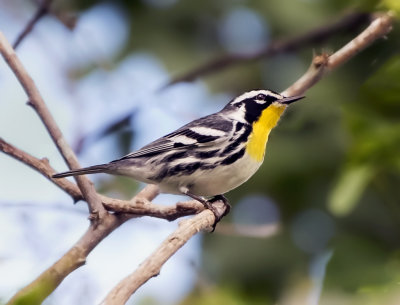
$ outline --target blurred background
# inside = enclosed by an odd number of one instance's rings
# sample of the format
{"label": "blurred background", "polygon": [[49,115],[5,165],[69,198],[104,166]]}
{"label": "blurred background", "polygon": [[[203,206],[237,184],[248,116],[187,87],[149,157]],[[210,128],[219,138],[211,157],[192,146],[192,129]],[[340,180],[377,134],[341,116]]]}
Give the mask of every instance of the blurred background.
{"label": "blurred background", "polygon": [[[151,305],[166,304],[281,304],[324,304],[400,304],[400,26],[398,18],[391,33],[327,76],[306,93],[307,98],[291,106],[270,137],[265,161],[258,173],[247,183],[226,195],[234,207],[218,226],[215,233],[196,236],[165,264],[158,277],[150,280],[130,299],[129,304]],[[107,162],[126,154],[200,116],[218,111],[233,97],[251,89],[267,88],[282,92],[306,71],[315,53],[336,51],[368,25],[370,14],[391,9],[400,13],[399,0],[370,0],[196,1],[175,0],[99,1],[71,1],[53,0],[48,10],[18,47],[17,53],[36,83],[49,107],[83,166]],[[69,249],[88,227],[86,203],[73,204],[71,198],[34,171],[5,155],[0,153],[0,303],[5,302],[19,289],[31,281]],[[45,304],[96,304],[126,275],[134,270],[176,227],[178,223],[145,217],[130,221],[114,232],[89,255],[87,264],[71,274],[47,300]],[[67,169],[37,116],[26,104],[27,98],[6,64],[0,60],[0,137],[39,158],[46,157],[59,172]],[[13,43],[39,9],[41,1],[0,0],[0,30]],[[128,199],[144,186],[128,179],[96,174],[91,177],[99,191],[110,196]],[[344,16],[352,23],[310,41],[303,37],[294,47],[262,56],[265,49],[280,41],[291,40],[343,20]],[[156,198],[155,203],[172,204],[185,197],[162,195]],[[214,61],[207,73],[189,73]],[[186,75],[186,81],[175,81]]]}

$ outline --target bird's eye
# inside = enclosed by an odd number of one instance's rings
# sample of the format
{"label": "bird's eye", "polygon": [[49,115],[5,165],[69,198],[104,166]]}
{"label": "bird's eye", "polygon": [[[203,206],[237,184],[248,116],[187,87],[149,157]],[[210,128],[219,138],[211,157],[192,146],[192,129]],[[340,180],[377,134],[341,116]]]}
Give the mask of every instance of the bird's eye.
{"label": "bird's eye", "polygon": [[258,100],[265,100],[266,98],[267,97],[263,94],[258,94],[256,98]]}

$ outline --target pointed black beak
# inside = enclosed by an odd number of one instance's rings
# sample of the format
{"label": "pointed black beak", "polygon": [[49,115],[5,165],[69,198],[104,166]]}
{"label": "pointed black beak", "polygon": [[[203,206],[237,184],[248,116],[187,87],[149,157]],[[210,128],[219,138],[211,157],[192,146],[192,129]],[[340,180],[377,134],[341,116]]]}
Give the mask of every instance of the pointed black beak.
{"label": "pointed black beak", "polygon": [[279,102],[283,104],[288,105],[299,100],[304,98],[306,96],[300,95],[299,96],[285,97],[282,99],[278,100]]}

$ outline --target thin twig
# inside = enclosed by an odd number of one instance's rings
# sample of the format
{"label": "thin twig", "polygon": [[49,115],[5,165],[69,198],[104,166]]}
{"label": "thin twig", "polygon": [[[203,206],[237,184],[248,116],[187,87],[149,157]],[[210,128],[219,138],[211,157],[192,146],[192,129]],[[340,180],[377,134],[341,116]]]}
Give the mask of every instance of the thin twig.
{"label": "thin twig", "polygon": [[87,215],[87,210],[79,209],[76,208],[71,206],[66,206],[62,204],[52,205],[45,205],[36,203],[28,202],[20,202],[16,203],[10,202],[0,202],[0,209],[7,208],[18,209],[22,209],[24,212],[29,210],[29,214],[31,211],[36,209],[41,211],[42,210],[49,210],[63,213],[67,212],[75,214]]}
{"label": "thin twig", "polygon": [[[70,11],[66,11],[65,8],[61,11],[55,10],[50,4],[47,8],[48,12],[47,11],[48,14],[53,16],[61,22],[67,29],[72,30],[75,28],[77,21],[77,17],[76,13]],[[39,6],[41,5],[41,0],[34,0],[35,4]]]}
{"label": "thin twig", "polygon": [[[8,42],[3,34],[0,31],[0,52],[7,63],[16,76],[28,96],[29,103],[35,110],[39,116],[57,147],[68,166],[72,169],[76,169],[80,168],[77,158],[63,136],[62,133],[47,107],[34,82],[23,66],[12,47]],[[102,205],[101,201],[98,197],[96,192],[91,182],[84,176],[76,176],[76,180],[84,198],[88,203],[92,221],[99,221],[106,216],[107,212]]]}
{"label": "thin twig", "polygon": [[293,38],[271,42],[268,46],[253,53],[237,54],[226,54],[210,61],[184,74],[173,79],[161,88],[161,90],[179,82],[188,82],[200,77],[217,71],[221,71],[231,66],[236,65],[263,58],[266,58],[277,54],[296,50],[297,49],[305,47],[311,44],[324,42],[330,37],[339,33],[345,30],[349,32],[357,28],[368,21],[370,14],[358,12],[354,12],[344,16],[340,19],[324,26],[320,26],[302,35],[295,36]]}
{"label": "thin twig", "polygon": [[337,68],[349,60],[361,51],[368,47],[371,44],[378,39],[383,37],[389,33],[392,29],[393,15],[390,13],[381,13],[375,18],[366,29],[344,46],[333,54],[332,55],[326,54],[315,56],[309,69],[301,78],[283,92],[281,93],[286,96],[301,95],[309,88],[321,79],[326,72]]}
{"label": "thin twig", "polygon": [[38,23],[40,19],[46,15],[49,11],[49,6],[52,4],[50,3],[54,0],[43,0],[41,4],[39,6],[35,14],[32,18],[26,25],[24,29],[18,36],[16,40],[13,45],[13,48],[16,49],[25,37],[33,30],[34,26]]}
{"label": "thin twig", "polygon": [[56,171],[50,166],[48,159],[39,159],[29,154],[6,142],[4,139],[0,138],[0,150],[12,157],[22,162],[35,170],[36,170],[71,196],[75,202],[83,199],[81,192],[77,186],[73,183],[66,179],[53,179],[52,176]]}
{"label": "thin twig", "polygon": [[[349,43],[331,56],[325,55],[314,58],[310,68],[299,80],[281,94],[288,96],[302,94],[322,78],[327,67],[332,70],[348,60],[377,39],[383,37],[391,30],[392,18],[391,14],[383,14],[375,20],[359,35]],[[187,226],[183,224],[172,234],[167,238],[159,248],[155,251],[132,273],[115,286],[106,297],[101,305],[117,305],[124,304],[135,291],[148,280],[152,277],[156,276],[167,259],[173,255],[182,245],[182,237],[192,236],[196,233],[192,226],[190,232]],[[204,224],[208,224],[204,227],[209,227],[210,222],[212,215],[209,211],[205,211],[188,220],[195,220],[197,231],[202,230]],[[333,63],[329,65],[331,58]]]}
{"label": "thin twig", "polygon": [[[159,194],[159,188],[154,185],[148,185],[145,188],[129,201],[112,198],[99,194],[101,201],[108,210],[120,214],[126,214],[133,217],[148,216],[164,219],[171,221],[181,217],[196,214],[204,210],[204,206],[200,203],[196,201],[178,202],[177,204],[168,206],[155,204],[150,201]],[[52,176],[55,172],[49,163],[47,159],[39,159],[19,149],[0,138],[0,150],[12,157],[22,162],[40,173],[49,180],[58,186],[72,197],[76,201],[83,199],[79,189],[75,184],[64,178],[60,179],[53,179]]]}

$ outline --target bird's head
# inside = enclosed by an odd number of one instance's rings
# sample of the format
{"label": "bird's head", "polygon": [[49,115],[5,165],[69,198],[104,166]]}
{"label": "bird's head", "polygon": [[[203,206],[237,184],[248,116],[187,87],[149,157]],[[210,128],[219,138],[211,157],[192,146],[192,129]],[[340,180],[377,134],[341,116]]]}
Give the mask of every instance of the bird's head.
{"label": "bird's head", "polygon": [[242,113],[243,117],[248,123],[252,123],[258,120],[263,112],[263,111],[267,109],[274,112],[276,111],[282,113],[285,108],[290,104],[305,97],[303,96],[299,96],[285,97],[280,94],[270,90],[254,90],[245,93],[237,97],[230,102],[225,108],[232,111],[237,112],[237,109],[240,109],[239,113]]}

